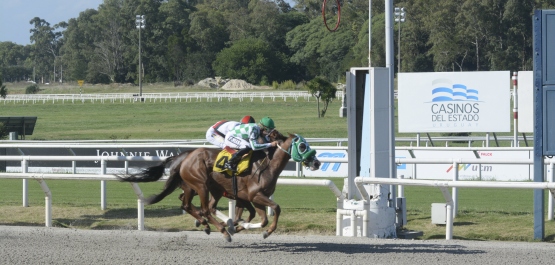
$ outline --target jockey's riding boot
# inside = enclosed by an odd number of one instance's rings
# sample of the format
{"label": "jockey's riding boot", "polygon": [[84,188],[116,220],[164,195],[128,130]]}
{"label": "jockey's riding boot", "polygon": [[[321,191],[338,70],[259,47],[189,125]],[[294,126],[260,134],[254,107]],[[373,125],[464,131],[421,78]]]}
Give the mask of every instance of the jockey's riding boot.
{"label": "jockey's riding boot", "polygon": [[226,168],[234,172],[238,171],[237,170],[237,166],[243,156],[244,155],[248,153],[248,152],[252,149],[248,147],[239,150],[233,154],[226,164]]}

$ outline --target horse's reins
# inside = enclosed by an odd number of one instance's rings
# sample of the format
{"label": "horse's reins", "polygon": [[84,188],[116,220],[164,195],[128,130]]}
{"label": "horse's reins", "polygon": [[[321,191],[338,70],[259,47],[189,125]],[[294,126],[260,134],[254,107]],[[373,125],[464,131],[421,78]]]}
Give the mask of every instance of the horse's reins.
{"label": "horse's reins", "polygon": [[290,144],[289,150],[286,150],[282,148],[279,144],[276,144],[276,145],[278,148],[279,149],[286,153],[287,154],[291,157],[291,152],[290,152],[292,144],[291,146]]}

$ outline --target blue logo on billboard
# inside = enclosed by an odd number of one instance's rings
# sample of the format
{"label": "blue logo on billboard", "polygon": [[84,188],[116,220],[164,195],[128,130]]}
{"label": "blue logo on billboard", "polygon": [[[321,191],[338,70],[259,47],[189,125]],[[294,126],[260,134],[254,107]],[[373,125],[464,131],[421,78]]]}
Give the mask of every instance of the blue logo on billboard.
{"label": "blue logo on billboard", "polygon": [[[342,153],[334,153],[324,152],[326,153],[321,153],[317,156],[320,158],[344,158],[346,154]],[[321,171],[326,171],[328,168],[330,164],[329,162],[324,162],[321,167]],[[338,171],[341,165],[341,163],[334,163],[333,168],[332,166],[332,171]]]}
{"label": "blue logo on billboard", "polygon": [[460,83],[453,83],[450,79],[442,78],[432,80],[432,95],[430,109],[430,119],[434,128],[478,127],[480,118],[480,103],[478,95],[479,93],[477,89],[467,87],[467,85]]}
{"label": "blue logo on billboard", "polygon": [[451,80],[447,79],[437,79],[432,81],[432,102],[467,101],[478,101],[478,89],[469,88],[463,84],[452,84]]}

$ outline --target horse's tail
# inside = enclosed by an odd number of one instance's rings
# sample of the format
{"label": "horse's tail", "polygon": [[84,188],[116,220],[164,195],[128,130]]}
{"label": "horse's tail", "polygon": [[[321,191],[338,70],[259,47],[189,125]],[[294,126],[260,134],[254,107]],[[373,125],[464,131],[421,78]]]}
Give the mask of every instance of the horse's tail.
{"label": "horse's tail", "polygon": [[[164,164],[170,164],[170,174],[161,193],[151,196],[143,200],[146,205],[154,204],[159,202],[172,193],[179,187],[181,186],[182,182],[181,177],[179,173],[179,168],[183,160],[188,155],[183,153],[178,156],[171,157],[170,156],[171,160],[166,160]],[[177,161],[176,158],[180,158]]]}
{"label": "horse's tail", "polygon": [[171,163],[172,163],[176,156],[172,156],[164,160],[161,164],[144,169],[139,173],[126,176],[119,175],[115,175],[120,181],[129,182],[151,182],[158,181],[164,175],[166,166]]}

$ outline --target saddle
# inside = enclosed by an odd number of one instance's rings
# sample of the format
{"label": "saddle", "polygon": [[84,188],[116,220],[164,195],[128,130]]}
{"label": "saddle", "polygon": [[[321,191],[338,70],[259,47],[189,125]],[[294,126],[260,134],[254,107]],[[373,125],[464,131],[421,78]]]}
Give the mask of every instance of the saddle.
{"label": "saddle", "polygon": [[[231,176],[233,172],[225,167],[226,163],[237,150],[227,147],[225,147],[218,155],[215,162],[213,167],[213,171],[222,173],[226,173]],[[247,155],[243,156],[237,166],[237,170],[236,175],[239,175],[249,169],[249,164],[251,156],[253,151],[251,149]]]}

